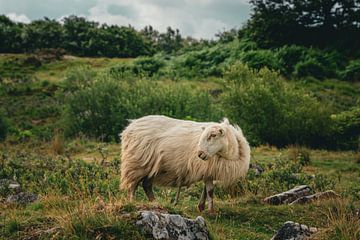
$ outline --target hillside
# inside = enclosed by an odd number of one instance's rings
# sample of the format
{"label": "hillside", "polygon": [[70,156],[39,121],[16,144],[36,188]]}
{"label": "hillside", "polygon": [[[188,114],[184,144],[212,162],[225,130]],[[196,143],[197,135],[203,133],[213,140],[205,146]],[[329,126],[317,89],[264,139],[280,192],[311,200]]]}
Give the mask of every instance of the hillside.
{"label": "hillside", "polygon": [[[359,83],[332,79],[320,80],[312,79],[288,80],[264,68],[258,74],[235,62],[236,71],[226,71],[223,77],[210,76],[194,78],[173,78],[167,74],[148,75],[148,68],[143,67],[141,72],[125,72],[143,60],[130,59],[85,58],[66,56],[60,59],[43,60],[39,56],[16,54],[2,54],[0,58],[1,74],[0,103],[7,134],[0,146],[0,178],[16,179],[24,190],[38,194],[40,199],[27,205],[8,204],[4,201],[8,191],[2,188],[0,207],[0,239],[47,239],[51,236],[55,239],[96,239],[145,239],[134,225],[138,209],[161,209],[192,218],[202,214],[214,239],[270,239],[283,223],[290,220],[319,228],[318,239],[355,239],[359,237],[360,222],[356,214],[360,206],[359,186],[360,178],[359,154],[354,151],[317,150],[291,145],[292,141],[283,143],[277,139],[271,140],[285,147],[262,145],[266,138],[259,138],[250,131],[251,125],[244,129],[253,145],[251,162],[263,167],[266,172],[257,176],[254,170],[250,170],[246,182],[240,183],[231,190],[216,187],[215,192],[216,216],[198,212],[196,206],[201,192],[202,182],[182,191],[180,203],[174,207],[169,201],[175,197],[175,188],[156,188],[157,201],[149,204],[142,190],[138,189],[136,202],[129,203],[124,192],[119,190],[120,146],[114,136],[126,125],[125,119],[142,115],[158,113],[186,119],[218,121],[222,116],[238,110],[224,107],[223,101],[234,101],[228,94],[231,90],[231,78],[245,76],[255,83],[280,90],[280,96],[291,90],[291,95],[285,96],[294,99],[296,106],[306,108],[290,119],[295,122],[299,118],[315,121],[315,125],[327,118],[318,120],[318,115],[308,111],[313,104],[317,113],[320,106],[330,106],[322,113],[342,116],[356,106],[360,93]],[[262,203],[262,198],[306,183],[315,192],[331,189],[341,195],[341,199],[320,200],[310,204],[273,206]],[[97,118],[79,121],[77,114],[87,109],[98,112]],[[318,141],[309,129],[306,136],[298,135],[298,139],[310,145]],[[332,141],[328,148],[347,148],[354,143],[344,141],[339,145]],[[258,92],[272,101],[277,101],[282,109],[289,108],[277,97]],[[287,138],[289,133],[285,128],[282,132],[272,132],[280,138]],[[241,118],[240,127],[247,119],[240,115],[230,115],[233,121]],[[346,135],[336,135],[351,140],[355,123]],[[238,89],[252,89],[246,82]],[[121,109],[115,115],[110,109]],[[263,79],[270,81],[271,85],[264,84]],[[253,99],[242,94],[243,99]],[[340,134],[335,131],[327,134]]]}

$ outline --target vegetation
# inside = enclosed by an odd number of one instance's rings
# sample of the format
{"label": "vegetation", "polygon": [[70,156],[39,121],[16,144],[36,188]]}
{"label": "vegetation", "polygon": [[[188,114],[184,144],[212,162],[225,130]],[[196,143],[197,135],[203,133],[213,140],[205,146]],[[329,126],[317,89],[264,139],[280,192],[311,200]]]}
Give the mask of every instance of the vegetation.
{"label": "vegetation", "polygon": [[[175,190],[168,188],[156,188],[157,204],[148,203],[143,192],[138,190],[136,203],[128,203],[125,192],[119,191],[120,147],[118,135],[131,119],[150,114],[162,114],[176,118],[200,121],[219,121],[225,116],[241,127],[252,148],[252,162],[265,169],[261,175],[250,168],[246,182],[239,182],[230,189],[215,188],[218,211],[216,217],[203,214],[214,239],[269,239],[284,222],[290,220],[321,228],[315,239],[360,239],[360,223],[357,211],[360,207],[359,185],[360,109],[360,66],[358,9],[358,1],[291,1],[253,0],[254,13],[248,23],[239,30],[233,29],[217,34],[217,40],[208,41],[182,37],[179,31],[169,27],[164,34],[148,26],[139,31],[131,27],[102,25],[81,17],[71,16],[60,22],[46,18],[26,24],[13,22],[5,16],[0,16],[0,53],[0,85],[0,178],[17,180],[24,190],[39,194],[39,200],[29,205],[7,204],[5,198],[11,189],[0,189],[0,239],[114,239],[145,239],[133,224],[140,209],[162,209],[192,218],[198,216],[196,205],[201,193],[202,182],[182,191],[179,206],[171,206],[169,201],[175,197]],[[341,199],[318,201],[304,205],[269,206],[262,202],[263,197],[306,183],[315,192],[332,189],[341,195]]]}

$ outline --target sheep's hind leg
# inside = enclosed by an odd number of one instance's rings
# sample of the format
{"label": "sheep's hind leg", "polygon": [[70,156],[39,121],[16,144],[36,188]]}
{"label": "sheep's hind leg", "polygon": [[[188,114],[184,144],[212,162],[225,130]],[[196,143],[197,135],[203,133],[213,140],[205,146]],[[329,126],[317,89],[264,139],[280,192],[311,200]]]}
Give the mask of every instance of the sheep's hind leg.
{"label": "sheep's hind leg", "polygon": [[156,200],[155,199],[154,194],[152,188],[153,183],[153,179],[152,178],[144,177],[142,183],[143,188],[149,200],[150,201]]}
{"label": "sheep's hind leg", "polygon": [[205,204],[207,192],[206,189],[206,184],[204,184],[204,186],[201,196],[198,206],[198,209],[201,213],[205,208]]}
{"label": "sheep's hind leg", "polygon": [[178,187],[175,199],[173,203],[175,205],[177,205],[179,200],[181,189],[181,185],[179,186]]}
{"label": "sheep's hind leg", "polygon": [[213,206],[213,199],[214,185],[212,180],[207,180],[205,184],[206,188],[206,192],[208,204],[208,210],[210,214],[214,214],[216,213]]}

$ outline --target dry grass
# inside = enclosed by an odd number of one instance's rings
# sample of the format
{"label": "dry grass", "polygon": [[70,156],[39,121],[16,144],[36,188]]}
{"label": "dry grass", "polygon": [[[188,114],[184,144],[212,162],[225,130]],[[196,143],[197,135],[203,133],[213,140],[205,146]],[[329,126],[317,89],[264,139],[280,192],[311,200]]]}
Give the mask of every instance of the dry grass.
{"label": "dry grass", "polygon": [[345,199],[337,199],[329,202],[329,206],[326,208],[324,213],[327,217],[327,224],[326,228],[320,230],[318,234],[316,234],[315,239],[337,239],[356,240],[360,239],[360,217],[358,212],[360,206],[354,206],[349,200]]}

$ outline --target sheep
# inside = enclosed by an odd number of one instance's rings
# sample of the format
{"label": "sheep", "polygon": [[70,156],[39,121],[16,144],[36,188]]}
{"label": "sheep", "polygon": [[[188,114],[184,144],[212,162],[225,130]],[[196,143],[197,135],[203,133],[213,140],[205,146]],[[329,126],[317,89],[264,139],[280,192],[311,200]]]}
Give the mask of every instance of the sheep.
{"label": "sheep", "polygon": [[150,115],[131,121],[121,134],[121,182],[120,189],[127,190],[129,199],[133,200],[136,189],[140,182],[150,202],[155,199],[152,189],[152,185],[178,187],[177,199],[182,186],[187,186],[200,181],[204,181],[204,188],[198,206],[199,211],[204,211],[207,198],[209,212],[214,214],[213,201],[213,192],[214,186],[213,181],[217,181],[224,186],[230,186],[246,175],[250,162],[250,147],[240,128],[235,125],[231,125],[226,117],[221,123],[209,122],[198,122],[174,119],[169,117],[157,115]]}

